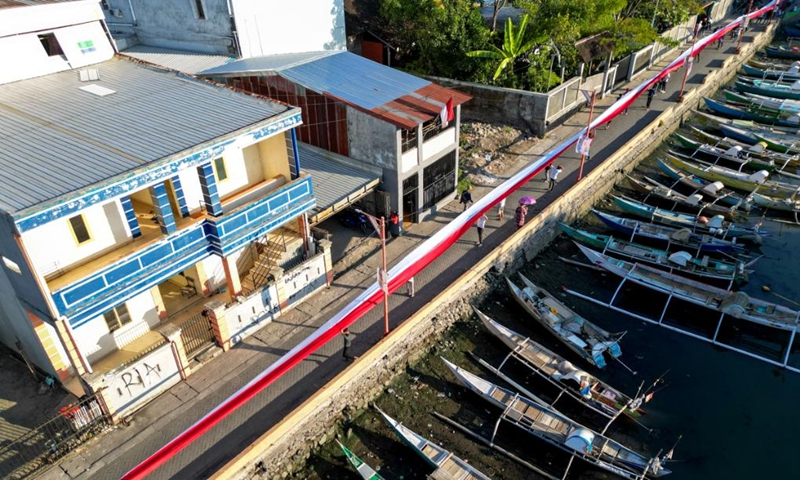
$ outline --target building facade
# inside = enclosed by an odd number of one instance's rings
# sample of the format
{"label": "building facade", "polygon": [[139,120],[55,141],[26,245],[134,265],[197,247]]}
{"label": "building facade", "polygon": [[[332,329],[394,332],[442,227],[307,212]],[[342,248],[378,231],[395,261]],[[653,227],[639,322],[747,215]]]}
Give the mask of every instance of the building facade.
{"label": "building facade", "polygon": [[[116,412],[127,410],[185,377],[192,352],[209,343],[228,348],[257,320],[278,314],[308,292],[331,279],[309,233],[306,214],[316,205],[310,177],[300,170],[295,129],[301,122],[300,109],[115,55],[98,2],[67,2],[0,9],[0,58],[6,66],[0,85],[0,128],[4,133],[0,155],[0,340],[46,373],[66,383],[80,378],[75,391],[106,392],[106,404]],[[251,311],[225,320],[225,313],[246,301]],[[283,281],[283,270],[295,267],[305,275]],[[157,358],[144,366],[130,367],[145,358]]]}

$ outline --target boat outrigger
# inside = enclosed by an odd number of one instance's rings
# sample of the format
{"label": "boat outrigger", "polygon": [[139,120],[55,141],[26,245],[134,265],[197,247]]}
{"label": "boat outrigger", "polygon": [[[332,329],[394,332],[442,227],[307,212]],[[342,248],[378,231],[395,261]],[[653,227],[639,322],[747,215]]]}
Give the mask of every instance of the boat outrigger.
{"label": "boat outrigger", "polygon": [[363,480],[384,480],[375,470],[363,461],[340,442],[337,440],[338,445],[345,455],[345,456],[350,464],[356,471]]}

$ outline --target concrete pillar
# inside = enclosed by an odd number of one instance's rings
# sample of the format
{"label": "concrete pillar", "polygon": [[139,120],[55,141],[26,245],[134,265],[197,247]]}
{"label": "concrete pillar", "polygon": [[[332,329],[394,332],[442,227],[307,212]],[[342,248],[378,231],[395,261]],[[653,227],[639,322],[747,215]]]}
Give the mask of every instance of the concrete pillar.
{"label": "concrete pillar", "polygon": [[150,289],[150,293],[152,297],[156,310],[157,315],[160,321],[164,321],[168,319],[168,315],[162,295],[161,295],[159,287],[156,285]]}
{"label": "concrete pillar", "polygon": [[177,228],[166,188],[163,182],[150,187],[149,190],[152,201],[155,214],[158,220],[161,231],[165,234],[170,234],[176,231]]}
{"label": "concrete pillar", "polygon": [[217,300],[213,300],[210,302],[205,304],[205,308],[208,313],[208,317],[210,321],[215,338],[218,344],[224,351],[228,351],[232,347],[231,340],[230,329],[229,329],[225,314],[225,305]]}
{"label": "concrete pillar", "polygon": [[212,290],[210,282],[207,274],[205,269],[203,261],[201,261],[194,265],[197,273],[197,280],[201,288],[203,296],[207,297],[212,294]]}
{"label": "concrete pillar", "polygon": [[181,336],[181,328],[172,324],[167,324],[158,329],[158,332],[168,341],[170,342],[174,357],[182,380],[185,380],[191,374],[190,365]]}
{"label": "concrete pillar", "polygon": [[331,240],[321,239],[316,242],[320,250],[321,250],[323,254],[324,263],[326,274],[326,281],[327,287],[331,285],[333,281],[334,273],[331,250],[332,246]]}
{"label": "concrete pillar", "polygon": [[83,377],[86,385],[89,389],[91,394],[95,395],[102,410],[110,419],[112,423],[116,423],[121,419],[116,413],[116,408],[114,403],[108,396],[108,389],[105,385],[105,374],[94,372]]}
{"label": "concrete pillar", "polygon": [[229,260],[229,257],[222,257],[222,263],[226,280],[227,288],[227,292],[229,296],[229,301],[233,302],[241,293],[242,289],[237,265],[235,261]]}
{"label": "concrete pillar", "polygon": [[[56,332],[69,360],[72,367],[77,375],[81,376],[89,372],[90,368],[85,363],[85,359],[80,353],[72,335],[71,328],[66,319],[62,318],[55,321],[55,326]],[[42,343],[57,372],[62,383],[71,375],[65,365],[63,368],[63,372],[56,366],[56,362],[61,363],[61,357],[55,349],[54,351],[58,357],[58,361],[54,361],[49,348]],[[41,320],[30,312],[26,312],[32,323],[41,341],[43,335],[49,338],[49,334]]]}
{"label": "concrete pillar", "polygon": [[130,197],[126,196],[120,199],[120,201],[124,214],[133,238],[139,237],[142,235],[139,224],[134,211]]}
{"label": "concrete pillar", "polygon": [[223,213],[222,208],[216,184],[216,180],[211,162],[197,167],[206,213],[213,217],[220,217]]}
{"label": "concrete pillar", "polygon": [[269,273],[275,280],[275,284],[277,296],[277,300],[282,314],[288,306],[288,295],[285,290],[284,285],[282,278],[285,269],[278,267],[273,267]]}
{"label": "concrete pillar", "polygon": [[181,219],[189,216],[189,210],[188,208],[180,179],[177,175],[171,179],[171,180],[176,198],[179,207]]}

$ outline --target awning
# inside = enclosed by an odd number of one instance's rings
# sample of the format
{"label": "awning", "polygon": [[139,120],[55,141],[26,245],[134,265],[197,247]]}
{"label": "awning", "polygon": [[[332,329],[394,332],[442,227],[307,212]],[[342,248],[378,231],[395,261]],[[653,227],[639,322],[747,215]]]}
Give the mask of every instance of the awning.
{"label": "awning", "polygon": [[309,214],[309,224],[314,225],[343,210],[374,190],[380,184],[381,176],[378,169],[371,170],[366,167],[358,167],[353,164],[354,160],[298,141],[298,147],[301,169],[311,175],[313,192],[318,204]]}

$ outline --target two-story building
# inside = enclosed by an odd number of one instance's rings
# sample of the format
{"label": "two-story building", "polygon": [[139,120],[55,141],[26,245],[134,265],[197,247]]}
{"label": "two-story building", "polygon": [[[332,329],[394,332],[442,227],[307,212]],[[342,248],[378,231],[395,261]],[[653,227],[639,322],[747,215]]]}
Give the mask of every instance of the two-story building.
{"label": "two-story building", "polygon": [[[107,389],[110,410],[120,412],[185,376],[191,353],[213,341],[226,348],[266,313],[274,315],[329,277],[310,237],[306,215],[315,205],[310,177],[300,169],[295,127],[301,123],[301,109],[116,55],[97,2],[79,1],[0,9],[0,145],[0,341],[23,354],[41,370],[65,382],[79,375],[86,390]],[[123,371],[133,362],[156,350],[164,361],[148,364],[153,373],[148,384],[144,367]],[[281,284],[283,268],[291,268],[306,259],[314,264]],[[246,298],[248,311],[223,322],[226,305],[240,305]],[[181,339],[172,340],[158,330],[166,326]]]}

